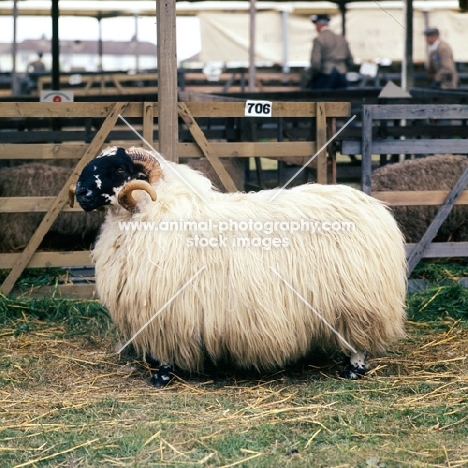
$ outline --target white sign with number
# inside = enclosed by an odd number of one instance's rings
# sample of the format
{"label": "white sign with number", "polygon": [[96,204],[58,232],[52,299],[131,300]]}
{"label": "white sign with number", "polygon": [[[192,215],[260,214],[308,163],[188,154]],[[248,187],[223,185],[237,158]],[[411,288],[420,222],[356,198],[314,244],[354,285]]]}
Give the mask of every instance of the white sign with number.
{"label": "white sign with number", "polygon": [[72,91],[62,91],[48,90],[44,90],[46,91],[41,91],[40,96],[40,102],[73,102],[74,98]]}
{"label": "white sign with number", "polygon": [[272,117],[272,102],[268,101],[252,100],[247,100],[245,107],[245,116],[253,116]]}

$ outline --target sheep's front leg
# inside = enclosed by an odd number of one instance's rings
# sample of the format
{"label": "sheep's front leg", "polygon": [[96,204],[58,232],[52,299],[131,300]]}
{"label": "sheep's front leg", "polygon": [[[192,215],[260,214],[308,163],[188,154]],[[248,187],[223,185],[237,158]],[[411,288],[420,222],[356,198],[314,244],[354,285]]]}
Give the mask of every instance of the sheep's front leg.
{"label": "sheep's front leg", "polygon": [[345,378],[353,380],[356,380],[365,375],[366,371],[366,362],[365,364],[366,356],[366,351],[357,351],[356,353],[352,351],[350,358],[350,362],[345,368],[342,375]]}
{"label": "sheep's front leg", "polygon": [[157,388],[162,388],[166,386],[170,382],[173,377],[172,373],[173,369],[171,365],[161,365],[156,373],[152,376],[149,383]]}

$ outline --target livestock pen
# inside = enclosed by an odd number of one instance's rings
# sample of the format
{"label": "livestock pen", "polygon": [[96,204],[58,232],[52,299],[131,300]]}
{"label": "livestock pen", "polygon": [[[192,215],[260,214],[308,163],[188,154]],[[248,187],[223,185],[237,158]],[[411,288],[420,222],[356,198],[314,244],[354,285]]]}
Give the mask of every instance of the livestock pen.
{"label": "livestock pen", "polygon": [[[341,146],[341,154],[362,154],[361,179],[361,187],[364,192],[371,194],[372,155],[380,154],[380,164],[386,164],[388,155],[399,156],[446,154],[468,154],[468,106],[459,104],[388,104],[384,105],[363,105],[362,134],[360,139],[342,139]],[[440,205],[436,218],[432,221],[422,239],[416,244],[408,245],[409,267],[410,273],[422,257],[440,258],[445,257],[468,257],[468,242],[459,242],[431,243],[441,225],[448,215],[454,204],[467,204],[467,193],[465,189],[468,182],[468,171],[465,171],[450,191],[436,190],[437,186],[425,191],[412,190],[403,192],[399,191],[373,192],[373,196],[394,206]]]}
{"label": "livestock pen", "polygon": [[[341,366],[339,355],[324,355],[275,372],[256,375],[232,372],[228,367],[197,376],[181,373],[163,392],[150,388],[145,381],[152,369],[129,350],[118,356],[113,351],[119,337],[97,300],[68,300],[65,296],[92,296],[94,286],[59,285],[66,276],[61,269],[28,270],[21,279],[23,298],[0,295],[0,392],[2,397],[0,462],[6,466],[237,466],[258,467],[285,466],[397,467],[463,467],[468,462],[467,427],[467,292],[456,280],[468,276],[466,264],[421,263],[412,276],[426,282],[427,291],[408,296],[408,336],[384,355],[371,356],[368,377],[358,382],[347,382],[336,377]],[[112,103],[61,106],[62,114],[54,103],[35,107],[29,103],[22,106],[11,105],[8,120],[17,126],[42,122],[50,140],[36,130],[5,133],[1,154],[7,160],[67,159],[77,161],[87,155],[92,157],[108,144],[141,144],[136,135],[118,120],[118,111],[153,145],[157,140],[157,127],[144,122],[158,117],[155,103],[133,103],[124,108]],[[35,252],[28,267],[91,265],[88,252]],[[308,141],[284,142],[274,155],[282,158],[294,150],[294,155],[306,159],[318,149],[316,132]],[[31,203],[45,213],[57,202],[54,197],[43,200],[1,200],[2,211],[31,210]],[[237,141],[232,148],[253,157],[274,151],[279,143]],[[208,158],[212,155],[232,156],[228,142],[205,141],[192,123],[193,129]],[[21,254],[9,253],[1,255],[4,282]],[[185,141],[178,144],[179,155],[198,156],[204,153],[196,144]],[[185,104],[197,123],[196,106],[208,113],[209,104]],[[317,104],[302,104],[311,120],[315,119]],[[52,120],[60,118],[63,130],[52,129]],[[29,291],[37,289],[42,298],[30,299]],[[188,123],[192,122],[185,109],[180,109]],[[70,118],[73,108],[82,113]],[[67,118],[73,119],[73,126],[66,126]],[[65,196],[60,202],[67,211]],[[37,286],[50,283],[48,290]],[[111,115],[117,125],[105,118]],[[322,165],[323,181],[327,171]]]}
{"label": "livestock pen", "polygon": [[[11,291],[17,278],[26,267],[57,267],[78,265],[83,266],[91,265],[88,252],[35,252],[60,211],[72,211],[77,209],[66,206],[68,188],[76,179],[82,168],[108,144],[142,145],[142,141],[122,120],[129,121],[142,136],[146,145],[157,147],[158,130],[154,120],[158,118],[158,104],[153,102],[79,103],[24,103],[4,103],[1,110],[0,119],[13,129],[31,129],[31,131],[1,132],[0,158],[4,160],[75,160],[76,165],[70,178],[56,197],[13,197],[0,199],[0,212],[7,213],[34,211],[45,212],[44,219],[22,252],[0,254],[0,269],[12,269],[0,289],[5,295]],[[237,158],[264,157],[289,161],[302,165],[318,153],[317,157],[309,164],[315,168],[317,182],[324,183],[335,178],[334,153],[327,146],[327,141],[336,133],[335,124],[337,118],[350,116],[350,103],[328,102],[272,102],[271,107],[271,117],[247,115],[245,102],[178,102],[179,117],[186,128],[186,140],[190,137],[191,141],[180,141],[177,149],[179,158],[206,158],[212,166],[224,187],[230,191],[236,190],[234,182],[222,163],[223,158]],[[299,117],[309,119],[310,127],[307,140],[297,141],[244,141],[208,141],[196,119],[208,118],[227,119],[266,119],[272,120],[293,119]],[[65,294],[93,296],[93,285],[64,285],[59,288]]]}

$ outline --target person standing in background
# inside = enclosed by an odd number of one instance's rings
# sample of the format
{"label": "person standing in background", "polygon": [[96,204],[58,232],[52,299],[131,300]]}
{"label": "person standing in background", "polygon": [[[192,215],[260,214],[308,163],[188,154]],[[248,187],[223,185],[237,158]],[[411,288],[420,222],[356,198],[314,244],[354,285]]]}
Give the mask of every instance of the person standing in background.
{"label": "person standing in background", "polygon": [[45,66],[42,60],[43,54],[42,52],[38,52],[37,55],[37,59],[36,59],[28,64],[28,73],[42,73],[46,71]]}
{"label": "person standing in background", "polygon": [[430,88],[452,89],[456,88],[458,84],[458,77],[454,61],[452,49],[449,44],[440,40],[439,35],[439,29],[431,27],[424,30],[425,39],[428,46],[428,59],[426,63],[426,70],[429,81]]}
{"label": "person standing in background", "polygon": [[336,34],[330,30],[328,26],[330,19],[329,15],[323,14],[311,16],[311,20],[315,25],[318,35],[313,41],[313,45],[311,55],[311,84],[313,89],[327,89],[346,88],[348,84],[347,82],[346,75],[349,66],[353,65],[353,60],[348,43],[344,37]]}

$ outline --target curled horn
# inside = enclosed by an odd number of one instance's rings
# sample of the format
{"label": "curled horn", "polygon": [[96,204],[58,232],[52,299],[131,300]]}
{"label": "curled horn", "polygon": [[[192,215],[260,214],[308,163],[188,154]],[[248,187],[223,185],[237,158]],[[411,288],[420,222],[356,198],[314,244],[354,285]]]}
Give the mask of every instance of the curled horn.
{"label": "curled horn", "polygon": [[132,194],[133,190],[142,190],[146,191],[153,201],[156,201],[157,197],[155,189],[147,182],[143,180],[134,179],[128,182],[123,186],[118,195],[118,202],[122,207],[131,212],[135,210],[137,203]]}
{"label": "curled horn", "polygon": [[68,202],[71,208],[72,207],[73,209],[74,204],[76,188],[76,186],[77,185],[73,184],[71,186],[70,184],[68,195]]}
{"label": "curled horn", "polygon": [[161,176],[162,172],[159,161],[149,152],[141,148],[133,147],[126,151],[132,160],[143,166],[146,174],[148,176],[149,184],[155,183]]}

